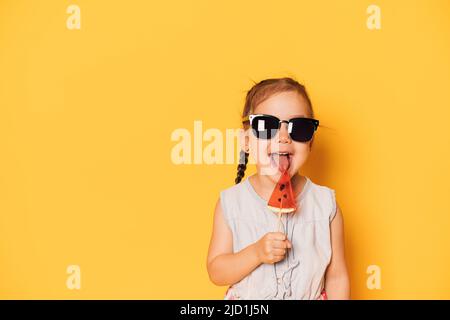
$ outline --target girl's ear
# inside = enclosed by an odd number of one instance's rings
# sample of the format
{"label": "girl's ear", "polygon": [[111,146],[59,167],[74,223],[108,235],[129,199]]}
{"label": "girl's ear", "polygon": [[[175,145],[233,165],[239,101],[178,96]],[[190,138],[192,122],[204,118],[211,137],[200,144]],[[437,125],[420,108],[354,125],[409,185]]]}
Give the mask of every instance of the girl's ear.
{"label": "girl's ear", "polygon": [[314,143],[314,135],[309,144],[310,151],[312,149],[313,141]]}
{"label": "girl's ear", "polygon": [[249,151],[249,132],[248,128],[247,130],[241,128],[240,131],[239,137],[240,145],[240,149],[243,151],[248,153]]}

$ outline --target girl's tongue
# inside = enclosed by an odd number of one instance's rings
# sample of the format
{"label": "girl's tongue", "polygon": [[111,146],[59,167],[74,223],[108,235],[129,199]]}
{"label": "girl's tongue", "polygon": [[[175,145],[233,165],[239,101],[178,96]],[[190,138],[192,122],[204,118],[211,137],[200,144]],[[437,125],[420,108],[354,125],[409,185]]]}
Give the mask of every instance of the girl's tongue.
{"label": "girl's tongue", "polygon": [[280,154],[272,153],[271,156],[272,164],[276,167],[278,167],[278,170],[283,173],[285,171],[289,169],[290,163],[290,159],[289,155],[278,155]]}

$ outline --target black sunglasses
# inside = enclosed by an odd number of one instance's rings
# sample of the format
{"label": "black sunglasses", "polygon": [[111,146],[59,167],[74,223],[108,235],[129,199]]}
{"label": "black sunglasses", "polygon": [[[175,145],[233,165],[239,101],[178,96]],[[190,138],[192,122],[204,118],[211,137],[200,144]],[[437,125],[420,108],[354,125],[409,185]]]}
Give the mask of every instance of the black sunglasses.
{"label": "black sunglasses", "polygon": [[316,131],[319,125],[319,120],[302,117],[293,118],[289,120],[281,120],[275,116],[263,114],[252,114],[243,119],[244,123],[249,121],[255,136],[259,139],[272,139],[276,134],[281,126],[282,123],[288,123],[288,132],[292,140],[299,142],[307,142],[311,140],[315,131]]}

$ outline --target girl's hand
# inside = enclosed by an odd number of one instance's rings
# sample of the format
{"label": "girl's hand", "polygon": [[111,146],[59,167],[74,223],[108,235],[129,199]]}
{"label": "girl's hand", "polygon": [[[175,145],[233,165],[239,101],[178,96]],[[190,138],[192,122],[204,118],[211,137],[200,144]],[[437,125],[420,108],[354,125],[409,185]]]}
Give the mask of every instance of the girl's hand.
{"label": "girl's hand", "polygon": [[289,240],[287,239],[285,234],[280,232],[271,232],[266,234],[259,240],[255,244],[256,253],[260,262],[262,263],[273,264],[280,261],[284,259],[287,249],[291,248],[292,246]]}

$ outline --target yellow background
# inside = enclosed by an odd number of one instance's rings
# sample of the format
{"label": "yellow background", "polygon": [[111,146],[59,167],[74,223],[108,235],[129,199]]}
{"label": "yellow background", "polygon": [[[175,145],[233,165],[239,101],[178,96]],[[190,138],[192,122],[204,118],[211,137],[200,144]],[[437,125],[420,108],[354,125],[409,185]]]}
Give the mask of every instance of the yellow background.
{"label": "yellow background", "polygon": [[[450,4],[449,0],[257,1],[36,1],[0,0],[0,298],[30,298],[221,299],[226,288],[210,284],[205,265],[214,205],[221,190],[234,184],[236,165],[174,165],[171,161],[171,133],[180,127],[193,131],[194,120],[203,120],[203,128],[237,128],[245,92],[254,82],[270,77],[293,76],[308,86],[318,119],[328,128],[319,129],[312,155],[303,172],[315,182],[334,188],[345,218],[348,263],[352,282],[352,298],[450,298],[450,203],[449,199],[450,159]],[[368,30],[366,9],[372,3],[381,6],[382,30]],[[81,291],[66,288],[66,267],[73,264],[81,266]],[[366,269],[370,265],[381,266],[382,290],[368,290]],[[66,29],[67,8],[72,3],[81,8],[81,30]]]}

